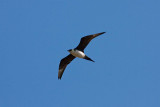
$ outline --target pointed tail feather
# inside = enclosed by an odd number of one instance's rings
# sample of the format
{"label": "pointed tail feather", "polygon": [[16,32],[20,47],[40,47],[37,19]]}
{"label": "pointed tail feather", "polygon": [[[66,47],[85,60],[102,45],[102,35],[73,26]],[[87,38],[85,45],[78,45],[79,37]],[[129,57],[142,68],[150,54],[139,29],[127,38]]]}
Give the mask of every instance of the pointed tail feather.
{"label": "pointed tail feather", "polygon": [[94,62],[96,62],[87,56],[85,56],[84,59]]}

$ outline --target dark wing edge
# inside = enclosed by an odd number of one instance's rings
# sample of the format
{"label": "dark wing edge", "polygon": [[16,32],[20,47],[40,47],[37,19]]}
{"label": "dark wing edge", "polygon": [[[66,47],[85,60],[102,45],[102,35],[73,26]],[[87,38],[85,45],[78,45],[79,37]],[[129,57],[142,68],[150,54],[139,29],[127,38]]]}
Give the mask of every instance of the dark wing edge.
{"label": "dark wing edge", "polygon": [[84,51],[84,50],[92,39],[102,34],[107,33],[105,32],[100,32],[102,33],[98,33],[86,36],[82,37],[79,44],[75,49],[77,49],[83,51]]}
{"label": "dark wing edge", "polygon": [[61,79],[64,71],[67,66],[75,57],[73,55],[69,54],[69,55],[62,59],[60,62],[59,66],[58,79]]}

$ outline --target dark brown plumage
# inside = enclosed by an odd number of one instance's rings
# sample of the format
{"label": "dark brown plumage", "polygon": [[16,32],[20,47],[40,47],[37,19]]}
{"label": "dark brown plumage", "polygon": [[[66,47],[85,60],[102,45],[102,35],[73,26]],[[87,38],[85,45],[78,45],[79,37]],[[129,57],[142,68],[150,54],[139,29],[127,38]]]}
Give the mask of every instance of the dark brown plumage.
{"label": "dark brown plumage", "polygon": [[60,62],[59,66],[58,79],[62,79],[61,78],[66,67],[75,57],[73,55],[69,54],[69,55],[62,59]]}
{"label": "dark brown plumage", "polygon": [[104,32],[100,33],[99,33],[91,35],[86,36],[81,38],[79,45],[74,49],[77,49],[83,51],[84,51],[84,50],[92,39],[100,35],[106,33]]}
{"label": "dark brown plumage", "polygon": [[[74,49],[79,50],[83,52],[84,52],[84,50],[92,39],[100,35],[106,33],[104,32],[100,33],[99,33],[91,35],[86,36],[81,38],[79,45]],[[61,79],[62,76],[64,71],[67,66],[67,65],[76,57],[70,54],[69,55],[62,59],[60,62],[59,66],[58,79]],[[93,60],[92,60],[88,57],[88,61],[90,59],[90,60],[94,62]]]}

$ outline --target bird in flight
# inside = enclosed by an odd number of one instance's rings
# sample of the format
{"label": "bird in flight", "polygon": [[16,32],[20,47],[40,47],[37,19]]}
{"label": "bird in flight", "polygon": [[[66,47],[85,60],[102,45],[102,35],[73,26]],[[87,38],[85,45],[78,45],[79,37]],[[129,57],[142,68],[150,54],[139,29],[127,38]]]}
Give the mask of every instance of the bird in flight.
{"label": "bird in flight", "polygon": [[72,49],[69,49],[68,51],[70,54],[61,60],[59,66],[58,79],[61,79],[64,71],[67,66],[71,61],[77,57],[80,58],[84,59],[94,62],[96,61],[94,61],[86,55],[84,54],[84,50],[92,39],[100,35],[106,33],[104,32],[100,32],[102,33],[98,33],[82,37],[79,44],[76,48]]}

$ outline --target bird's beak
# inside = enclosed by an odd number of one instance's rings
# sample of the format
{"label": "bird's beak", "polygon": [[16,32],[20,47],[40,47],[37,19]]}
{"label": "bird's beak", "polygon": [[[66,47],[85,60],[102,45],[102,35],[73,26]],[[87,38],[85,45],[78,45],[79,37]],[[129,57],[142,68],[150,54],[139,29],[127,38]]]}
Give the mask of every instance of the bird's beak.
{"label": "bird's beak", "polygon": [[72,50],[70,49],[66,51],[70,52]]}

